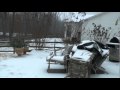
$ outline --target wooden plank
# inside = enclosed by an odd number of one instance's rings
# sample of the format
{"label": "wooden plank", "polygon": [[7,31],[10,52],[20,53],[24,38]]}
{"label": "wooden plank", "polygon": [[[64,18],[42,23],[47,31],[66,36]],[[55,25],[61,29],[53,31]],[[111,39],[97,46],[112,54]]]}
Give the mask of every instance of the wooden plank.
{"label": "wooden plank", "polygon": [[0,41],[0,43],[11,43],[8,41]]}
{"label": "wooden plank", "polygon": [[120,45],[120,43],[107,43],[107,45]]}
{"label": "wooden plank", "polygon": [[[2,43],[5,44],[3,43],[9,44],[11,42],[9,41],[0,41],[0,43]],[[40,42],[43,43],[65,43],[63,42],[58,42],[54,41],[56,42]],[[13,46],[7,45],[1,45],[0,47],[11,47]],[[46,46],[41,48],[55,48],[53,47],[55,46],[48,47]],[[29,41],[26,43],[39,43],[37,42]],[[65,47],[54,47],[56,48],[63,48]],[[28,46],[31,47],[37,47],[35,46]]]}
{"label": "wooden plank", "polygon": [[[63,42],[39,42],[42,43],[65,43]],[[40,43],[38,42],[26,42],[29,43]]]}
{"label": "wooden plank", "polygon": [[66,69],[47,69],[47,72],[50,73],[66,73]]}
{"label": "wooden plank", "polygon": [[[55,48],[53,47],[41,47],[44,48]],[[63,47],[54,47],[57,48],[65,48]],[[37,47],[35,46],[28,46],[31,47]]]}
{"label": "wooden plank", "polygon": [[13,51],[0,51],[1,52],[15,52]]}
{"label": "wooden plank", "polygon": [[[42,43],[65,43],[63,42],[39,42]],[[0,41],[0,43],[10,43],[10,41]],[[25,43],[40,43],[38,42],[28,41]]]}
{"label": "wooden plank", "polygon": [[[15,52],[13,51],[0,51],[1,52]],[[31,52],[33,50],[30,50],[26,52]]]}
{"label": "wooden plank", "polygon": [[9,46],[0,46],[1,47],[13,47],[11,46],[7,45]]}
{"label": "wooden plank", "polygon": [[[1,47],[13,47],[11,46],[0,46]],[[44,48],[55,48],[53,47],[41,47]],[[65,48],[63,47],[54,47],[57,48]],[[37,47],[35,46],[28,46],[31,47]]]}

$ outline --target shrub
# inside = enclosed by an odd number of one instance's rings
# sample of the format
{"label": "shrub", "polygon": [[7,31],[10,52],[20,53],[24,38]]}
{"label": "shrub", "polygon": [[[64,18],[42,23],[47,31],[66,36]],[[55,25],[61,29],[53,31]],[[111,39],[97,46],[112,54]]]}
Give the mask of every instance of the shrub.
{"label": "shrub", "polygon": [[20,38],[16,37],[12,39],[11,42],[11,46],[15,48],[21,48],[26,46],[28,45],[24,42],[24,38]]}

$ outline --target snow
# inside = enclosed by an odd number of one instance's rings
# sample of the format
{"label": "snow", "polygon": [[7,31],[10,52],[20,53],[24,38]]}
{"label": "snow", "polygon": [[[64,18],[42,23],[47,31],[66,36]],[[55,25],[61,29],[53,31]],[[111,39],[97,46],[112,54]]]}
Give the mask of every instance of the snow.
{"label": "snow", "polygon": [[[68,12],[60,12],[60,19],[62,20],[67,19],[67,21],[71,21],[78,22],[81,20],[89,18],[93,16],[101,13],[102,12],[86,12],[86,15],[84,17],[80,14],[77,13],[79,12],[70,12],[72,13]],[[70,14],[73,13],[72,15]]]}
{"label": "snow", "polygon": [[109,45],[118,45],[119,47],[120,43],[106,43]]}
{"label": "snow", "polygon": [[[48,57],[53,50],[54,49],[47,49],[39,50],[35,50],[34,48],[30,48],[30,50],[32,49],[32,51],[27,53],[27,55],[22,55],[24,56],[19,57],[15,54],[12,53],[12,52],[0,52],[0,78],[63,78],[68,74],[64,73],[48,73],[47,70],[48,66],[48,62],[46,61],[46,57]],[[120,73],[119,75],[120,67],[120,63],[116,62],[118,63],[111,62],[108,60],[106,60],[102,65],[102,67],[109,73],[107,74],[93,74],[92,73],[91,78],[120,78]],[[76,57],[81,56],[78,58],[84,58],[81,60],[87,60],[89,57],[90,52],[83,50],[84,51],[77,50],[76,55],[75,53],[73,57]],[[58,69],[64,69],[64,65],[55,64],[51,64],[51,68]],[[5,50],[7,51],[9,49],[9,50],[13,50],[13,48],[5,48],[0,48],[1,50]],[[58,51],[59,54],[57,55],[61,55],[61,51],[64,51],[62,50]],[[76,45],[73,49],[73,51],[76,51],[76,47],[77,49]],[[107,51],[103,50],[106,51],[103,53],[107,53]],[[84,52],[83,56],[82,53],[82,52]],[[59,59],[61,58],[57,58],[55,59]],[[89,55],[86,55],[87,54]]]}
{"label": "snow", "polygon": [[102,56],[107,55],[109,55],[109,50],[105,49],[102,49],[103,53],[102,51]]}
{"label": "snow", "polygon": [[72,49],[73,53],[74,52],[77,50],[77,46],[74,45]]}
{"label": "snow", "polygon": [[54,42],[54,41],[58,42],[62,42],[62,39],[60,38],[46,38],[45,41],[50,42]]}
{"label": "snow", "polygon": [[0,32],[0,35],[3,35],[3,32]]}
{"label": "snow", "polygon": [[[63,42],[61,38],[45,38],[45,42]],[[46,43],[45,46],[48,47],[54,47],[54,43]],[[56,43],[55,46],[60,47],[64,47],[64,43]],[[31,46],[37,46],[35,45],[37,44],[33,43],[28,44]],[[36,40],[33,39],[30,41],[34,42]]]}
{"label": "snow", "polygon": [[94,42],[96,41],[90,40],[84,40],[78,45],[82,45],[86,43]]}
{"label": "snow", "polygon": [[49,61],[50,57],[52,61],[53,60],[60,61],[64,61],[64,56],[53,56],[52,59],[51,56],[48,56],[47,58]]}
{"label": "snow", "polygon": [[[21,57],[19,57],[15,54],[6,52],[5,53],[0,53],[1,55],[3,54],[4,58],[1,58],[0,61],[0,78],[63,78],[67,75],[66,74],[54,73],[47,73],[48,63],[47,61],[46,63],[46,57],[50,55],[51,50],[42,50],[36,51],[38,50],[33,50],[32,52],[26,53],[28,54]],[[97,74],[91,75],[91,78],[119,78],[119,63],[114,63],[107,60],[103,63],[102,67],[103,66],[109,74]],[[60,69],[64,68],[64,66],[56,64],[52,64],[51,67],[51,68]]]}
{"label": "snow", "polygon": [[13,51],[13,48],[11,47],[0,47],[0,51]]}
{"label": "snow", "polygon": [[93,45],[88,45],[90,46],[85,46],[86,48],[90,49],[94,47]]}
{"label": "snow", "polygon": [[[83,41],[78,45],[76,46],[76,45],[73,46],[72,51],[74,51],[74,53],[77,49],[77,46],[81,45],[85,44],[86,43],[95,42],[92,40],[93,41],[89,40],[85,40]],[[86,46],[86,48],[92,48],[94,46],[92,45],[88,45],[90,46]]]}
{"label": "snow", "polygon": [[58,64],[54,64],[49,67],[52,69],[64,69],[63,65]]}
{"label": "snow", "polygon": [[0,60],[0,78],[63,78],[67,75],[63,74],[53,74],[47,73],[48,62],[47,64],[46,60],[46,56],[48,56],[50,52],[49,50],[39,51],[33,50],[32,52],[28,53],[28,54],[21,57],[19,57],[16,55],[9,53],[7,53],[7,54],[9,58]]}
{"label": "snow", "polygon": [[102,67],[104,67],[108,74],[95,74],[91,75],[91,78],[120,78],[120,63],[116,62],[111,62],[108,60],[106,60],[102,65]]}
{"label": "snow", "polygon": [[86,50],[76,50],[76,51],[72,57],[71,58],[82,61],[88,61],[89,63],[90,57],[92,54],[92,53]]}

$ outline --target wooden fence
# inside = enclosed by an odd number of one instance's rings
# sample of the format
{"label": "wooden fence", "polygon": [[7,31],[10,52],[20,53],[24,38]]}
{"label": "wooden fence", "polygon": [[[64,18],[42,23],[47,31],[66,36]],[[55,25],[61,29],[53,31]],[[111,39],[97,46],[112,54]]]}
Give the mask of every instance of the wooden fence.
{"label": "wooden fence", "polygon": [[[57,48],[62,48],[64,47],[56,46],[55,44],[58,44],[58,43],[63,44],[65,42],[59,42],[55,41],[57,42],[41,42],[40,43],[45,43],[45,44],[52,43],[54,44],[53,46],[44,46],[41,48],[54,48],[52,49]],[[10,45],[10,41],[0,41],[0,48],[3,47],[13,47],[11,46]],[[28,41],[26,42],[30,44],[31,43],[35,44],[33,43],[39,43],[40,42],[37,42],[32,41]],[[36,47],[36,45],[29,45],[29,47],[37,48]],[[4,51],[0,50],[0,52],[14,52],[9,50],[8,51]]]}

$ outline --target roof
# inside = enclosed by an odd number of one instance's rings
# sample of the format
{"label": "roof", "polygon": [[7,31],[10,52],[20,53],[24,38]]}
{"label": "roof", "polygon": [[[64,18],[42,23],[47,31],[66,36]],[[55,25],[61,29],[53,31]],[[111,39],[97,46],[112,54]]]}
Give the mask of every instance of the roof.
{"label": "roof", "polygon": [[97,14],[93,16],[86,19],[84,19],[84,21],[88,21],[89,20],[95,18],[99,16],[101,16],[107,13],[110,13],[108,12],[104,12]]}
{"label": "roof", "polygon": [[110,41],[110,42],[115,43],[120,43],[120,37],[113,37]]}
{"label": "roof", "polygon": [[[95,18],[99,16],[101,16],[107,13],[110,13],[108,12],[102,12],[100,13],[95,15],[87,18],[85,19],[80,20],[79,22],[82,22],[87,21],[91,19]],[[66,21],[63,23],[79,23],[76,21]]]}

